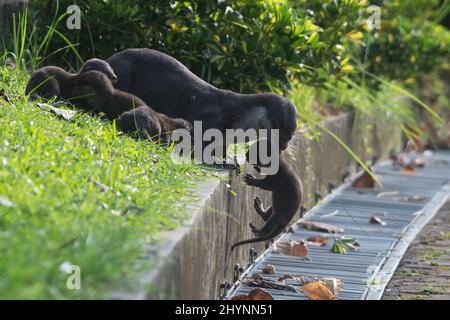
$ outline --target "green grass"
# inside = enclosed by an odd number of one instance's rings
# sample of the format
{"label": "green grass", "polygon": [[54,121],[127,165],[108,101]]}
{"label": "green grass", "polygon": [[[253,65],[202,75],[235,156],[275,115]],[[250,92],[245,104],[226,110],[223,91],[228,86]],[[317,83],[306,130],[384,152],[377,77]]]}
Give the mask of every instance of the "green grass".
{"label": "green grass", "polygon": [[[29,75],[0,66],[0,88],[4,88],[14,102],[8,103],[0,96],[0,298],[33,298],[46,299],[85,298],[106,298],[108,292],[126,284],[130,278],[144,267],[150,267],[143,257],[145,245],[157,241],[159,233],[182,224],[186,217],[185,204],[194,199],[190,187],[205,173],[191,164],[177,164],[171,161],[167,151],[147,141],[136,141],[117,132],[113,125],[80,112],[70,121],[65,121],[46,111],[42,110],[24,97],[23,90]],[[81,290],[69,290],[65,284],[69,275],[60,270],[63,263],[78,265],[81,270]],[[108,190],[101,190],[96,183],[104,184]]]}

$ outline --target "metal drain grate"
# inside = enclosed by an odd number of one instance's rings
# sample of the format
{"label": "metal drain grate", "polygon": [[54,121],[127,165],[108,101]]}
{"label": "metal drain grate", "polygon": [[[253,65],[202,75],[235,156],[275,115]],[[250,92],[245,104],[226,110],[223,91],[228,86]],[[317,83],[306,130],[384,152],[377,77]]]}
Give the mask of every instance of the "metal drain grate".
{"label": "metal drain grate", "polygon": [[[265,275],[266,279],[275,280],[285,274],[292,274],[319,277],[335,277],[344,281],[344,286],[338,298],[343,300],[380,299],[384,289],[410,243],[421,229],[450,197],[450,151],[439,151],[434,154],[433,160],[414,174],[403,173],[394,169],[389,161],[376,165],[374,168],[384,188],[366,189],[354,189],[350,183],[345,183],[324,199],[320,204],[309,211],[303,219],[321,222],[344,228],[343,235],[357,239],[360,245],[360,249],[342,254],[337,254],[330,251],[333,241],[329,241],[326,246],[320,247],[309,246],[309,260],[299,257],[276,254],[267,250],[243,273],[242,277],[248,277],[254,274],[261,274],[263,266],[270,264],[275,265],[276,275]],[[291,233],[285,233],[280,237],[284,240],[299,240],[325,233],[298,229]],[[308,298],[301,293],[268,289],[275,299],[293,299],[304,300]],[[237,283],[228,291],[227,298],[239,294],[248,293],[252,288]],[[369,224],[369,220],[372,215],[377,215],[386,222],[386,226]],[[403,197],[421,197],[409,202]],[[380,192],[386,193],[379,197]],[[392,192],[397,193],[393,197]]]}

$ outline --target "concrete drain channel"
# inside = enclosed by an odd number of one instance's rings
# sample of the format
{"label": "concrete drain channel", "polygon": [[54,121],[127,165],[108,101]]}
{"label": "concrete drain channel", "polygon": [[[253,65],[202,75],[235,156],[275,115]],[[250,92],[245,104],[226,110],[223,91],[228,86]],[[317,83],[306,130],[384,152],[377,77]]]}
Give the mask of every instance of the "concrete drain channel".
{"label": "concrete drain channel", "polygon": [[[351,182],[346,182],[306,213],[302,220],[321,222],[342,228],[344,232],[334,237],[344,236],[354,238],[361,244],[357,250],[339,254],[330,251],[334,241],[329,241],[324,247],[309,246],[308,258],[276,254],[269,248],[250,265],[241,275],[239,279],[248,279],[254,274],[263,274],[262,268],[269,263],[275,267],[276,273],[270,275],[264,274],[264,279],[275,281],[284,274],[299,275],[318,278],[333,277],[342,280],[344,285],[337,299],[344,300],[379,300],[407,248],[417,234],[450,198],[450,151],[439,151],[434,153],[425,166],[417,169],[414,173],[405,173],[393,167],[391,161],[382,162],[373,167],[383,187],[376,186],[372,189],[353,188]],[[319,235],[333,238],[323,232],[311,231],[296,227],[292,232],[282,234],[279,240],[300,240]],[[294,300],[305,300],[309,298],[302,293],[284,290],[266,289],[276,300],[296,299]],[[230,299],[236,295],[246,294],[255,288],[244,285],[237,281],[225,295],[225,299]],[[387,225],[369,224],[369,219],[374,215],[381,217]],[[412,197],[422,201],[406,201]],[[397,195],[396,197],[382,196],[387,194]]]}

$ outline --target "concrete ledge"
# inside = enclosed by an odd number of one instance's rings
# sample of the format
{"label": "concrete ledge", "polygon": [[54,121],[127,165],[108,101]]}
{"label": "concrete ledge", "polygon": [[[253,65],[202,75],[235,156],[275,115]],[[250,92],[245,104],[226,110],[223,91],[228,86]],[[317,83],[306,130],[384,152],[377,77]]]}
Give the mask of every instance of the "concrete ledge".
{"label": "concrete ledge", "polygon": [[[245,186],[240,176],[230,172],[224,172],[221,179],[212,179],[201,183],[197,191],[199,199],[196,205],[189,208],[192,218],[184,227],[163,235],[163,240],[155,247],[149,250],[154,253],[154,269],[138,278],[131,292],[118,293],[112,298],[151,299],[216,299],[219,295],[219,285],[225,280],[232,282],[234,266],[238,263],[244,267],[250,262],[248,246],[239,247],[232,254],[229,249],[233,243],[252,236],[248,224],[252,222],[259,227],[262,223],[253,208],[253,197],[258,194],[269,204],[270,193],[254,188]],[[319,143],[305,138],[305,134],[299,133],[294,137],[286,154],[289,160],[294,166],[304,184],[306,198],[305,205],[309,207],[313,205],[313,197],[315,192],[326,194],[329,181],[339,186],[341,169],[347,168],[353,173],[356,168],[355,163],[350,156],[331,136],[323,131]],[[324,125],[333,132],[356,152],[361,159],[370,160],[374,154],[381,158],[386,157],[390,150],[399,148],[400,142],[400,131],[398,127],[365,119],[358,119],[358,125],[354,125],[354,115],[344,114],[325,121]],[[253,246],[261,254],[264,249],[264,244],[258,243]],[[300,217],[298,213],[293,221]],[[383,149],[379,147],[383,141]],[[153,289],[148,290],[149,284]]]}

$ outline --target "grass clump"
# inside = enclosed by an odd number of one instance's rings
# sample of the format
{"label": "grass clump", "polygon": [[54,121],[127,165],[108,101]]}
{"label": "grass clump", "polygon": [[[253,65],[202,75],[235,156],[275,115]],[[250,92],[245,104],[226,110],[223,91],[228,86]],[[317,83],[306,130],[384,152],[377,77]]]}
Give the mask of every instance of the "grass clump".
{"label": "grass clump", "polygon": [[[70,121],[65,121],[46,111],[40,109],[35,102],[28,101],[23,94],[28,75],[24,72],[0,66],[0,88],[4,88],[13,102],[9,103],[0,96],[0,298],[38,298],[42,299],[87,298],[99,298],[106,297],[105,293],[117,286],[125,284],[127,279],[142,268],[147,262],[142,258],[145,245],[156,241],[160,232],[171,229],[183,223],[186,216],[184,206],[193,196],[191,186],[203,173],[192,164],[176,164],[171,160],[167,151],[148,141],[136,141],[117,132],[114,125],[80,112]],[[81,290],[69,290],[65,284],[69,275],[64,270],[68,263],[79,266],[81,273]]]}

